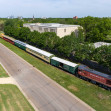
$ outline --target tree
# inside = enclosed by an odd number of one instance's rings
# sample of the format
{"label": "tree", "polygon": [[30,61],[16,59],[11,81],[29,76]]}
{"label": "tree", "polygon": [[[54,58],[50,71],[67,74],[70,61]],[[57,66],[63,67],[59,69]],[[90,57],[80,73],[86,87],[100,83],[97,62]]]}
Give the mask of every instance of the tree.
{"label": "tree", "polygon": [[57,33],[51,32],[45,32],[44,34],[43,32],[44,39],[44,43],[48,50],[52,50],[55,46],[57,42],[58,42],[60,38],[55,34]]}
{"label": "tree", "polygon": [[86,39],[91,42],[103,41],[105,39],[103,33],[102,34],[98,28],[96,28],[92,29],[88,34],[89,34],[89,37]]}
{"label": "tree", "polygon": [[93,60],[97,61],[98,63],[106,66],[111,68],[111,46],[102,46],[100,47],[95,49],[95,51],[93,53]]}
{"label": "tree", "polygon": [[91,60],[93,55],[93,53],[95,49],[94,45],[93,44],[85,43],[84,44],[80,44],[74,49],[75,53],[74,56],[80,60],[82,61],[82,60],[86,59]]}
{"label": "tree", "polygon": [[28,34],[30,34],[30,29],[26,27],[21,27],[20,30],[19,35],[19,39],[23,41],[27,41],[28,37]]}
{"label": "tree", "polygon": [[0,31],[3,31],[4,29],[4,21],[2,20],[0,20]]}
{"label": "tree", "polygon": [[37,46],[38,44],[38,40],[40,36],[40,33],[37,31],[32,31],[34,32],[30,32],[27,37],[27,42],[33,45]]}
{"label": "tree", "polygon": [[83,26],[84,30],[84,33],[86,37],[86,41],[93,42],[100,41],[104,41],[105,37],[110,33],[111,27],[111,20],[108,18],[101,18],[93,17],[87,16],[89,17],[82,18],[78,23]]}

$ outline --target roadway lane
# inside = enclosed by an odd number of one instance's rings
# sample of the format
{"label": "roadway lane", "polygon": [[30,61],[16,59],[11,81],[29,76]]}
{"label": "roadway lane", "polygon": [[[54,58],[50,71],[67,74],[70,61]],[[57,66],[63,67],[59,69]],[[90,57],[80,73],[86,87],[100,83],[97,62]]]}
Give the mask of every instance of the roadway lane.
{"label": "roadway lane", "polygon": [[93,109],[84,103],[80,101],[73,96],[67,91],[66,91],[58,85],[52,80],[45,76],[41,72],[37,70],[31,65],[26,62],[22,59],[7,48],[1,44],[0,45],[0,61],[4,66],[10,74],[16,81],[19,85],[23,91],[27,96],[40,111],[92,111]]}

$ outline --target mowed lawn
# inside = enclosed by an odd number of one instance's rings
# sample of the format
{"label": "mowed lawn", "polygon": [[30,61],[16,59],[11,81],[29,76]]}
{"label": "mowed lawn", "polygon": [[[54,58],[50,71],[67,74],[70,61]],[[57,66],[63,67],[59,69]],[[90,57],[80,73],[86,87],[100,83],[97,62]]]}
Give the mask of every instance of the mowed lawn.
{"label": "mowed lawn", "polygon": [[0,111],[34,111],[34,109],[32,107],[20,91],[15,85],[7,84],[1,84],[0,87]]}
{"label": "mowed lawn", "polygon": [[4,69],[0,63],[0,78],[5,77],[9,77],[7,73]]}
{"label": "mowed lawn", "polygon": [[0,38],[0,42],[17,54],[32,65],[40,70],[52,79],[54,80],[62,86],[71,92],[85,102],[98,111],[111,111],[111,92],[108,91],[97,86],[92,84],[92,83],[87,82],[76,77],[75,76],[65,72],[57,68],[52,66],[33,56],[32,56],[24,51],[20,49],[1,39]]}

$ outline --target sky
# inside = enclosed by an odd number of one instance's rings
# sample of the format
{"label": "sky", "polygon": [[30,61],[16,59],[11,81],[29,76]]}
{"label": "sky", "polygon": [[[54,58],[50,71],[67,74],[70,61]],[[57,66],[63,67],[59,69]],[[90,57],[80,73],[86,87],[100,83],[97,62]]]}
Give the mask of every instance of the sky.
{"label": "sky", "polygon": [[101,17],[111,17],[111,0],[0,0],[0,17],[7,17],[13,15],[14,17],[21,16],[28,18],[28,17],[32,17],[34,15],[35,18],[45,17],[60,18],[72,18],[73,16],[84,17],[88,16]]}

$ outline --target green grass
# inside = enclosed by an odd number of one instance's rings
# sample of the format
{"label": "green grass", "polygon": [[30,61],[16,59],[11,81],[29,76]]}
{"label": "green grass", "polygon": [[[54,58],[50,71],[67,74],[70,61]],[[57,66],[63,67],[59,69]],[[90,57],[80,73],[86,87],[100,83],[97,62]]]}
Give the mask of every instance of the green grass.
{"label": "green grass", "polygon": [[98,111],[111,111],[111,92],[110,92],[99,87],[90,83],[80,79],[70,74],[65,72],[50,65],[42,61],[41,60],[34,57],[22,50],[1,39],[0,38],[0,42],[6,46],[21,57],[28,62],[40,70],[52,79],[54,80],[62,86],[71,92],[82,100],[84,101],[92,107]]}
{"label": "green grass", "polygon": [[0,65],[0,78],[5,77],[9,77],[5,70],[3,68],[1,64]]}
{"label": "green grass", "polygon": [[7,84],[3,84],[1,85],[0,86],[0,111],[34,111],[34,109],[32,107],[20,91],[15,85]]}

